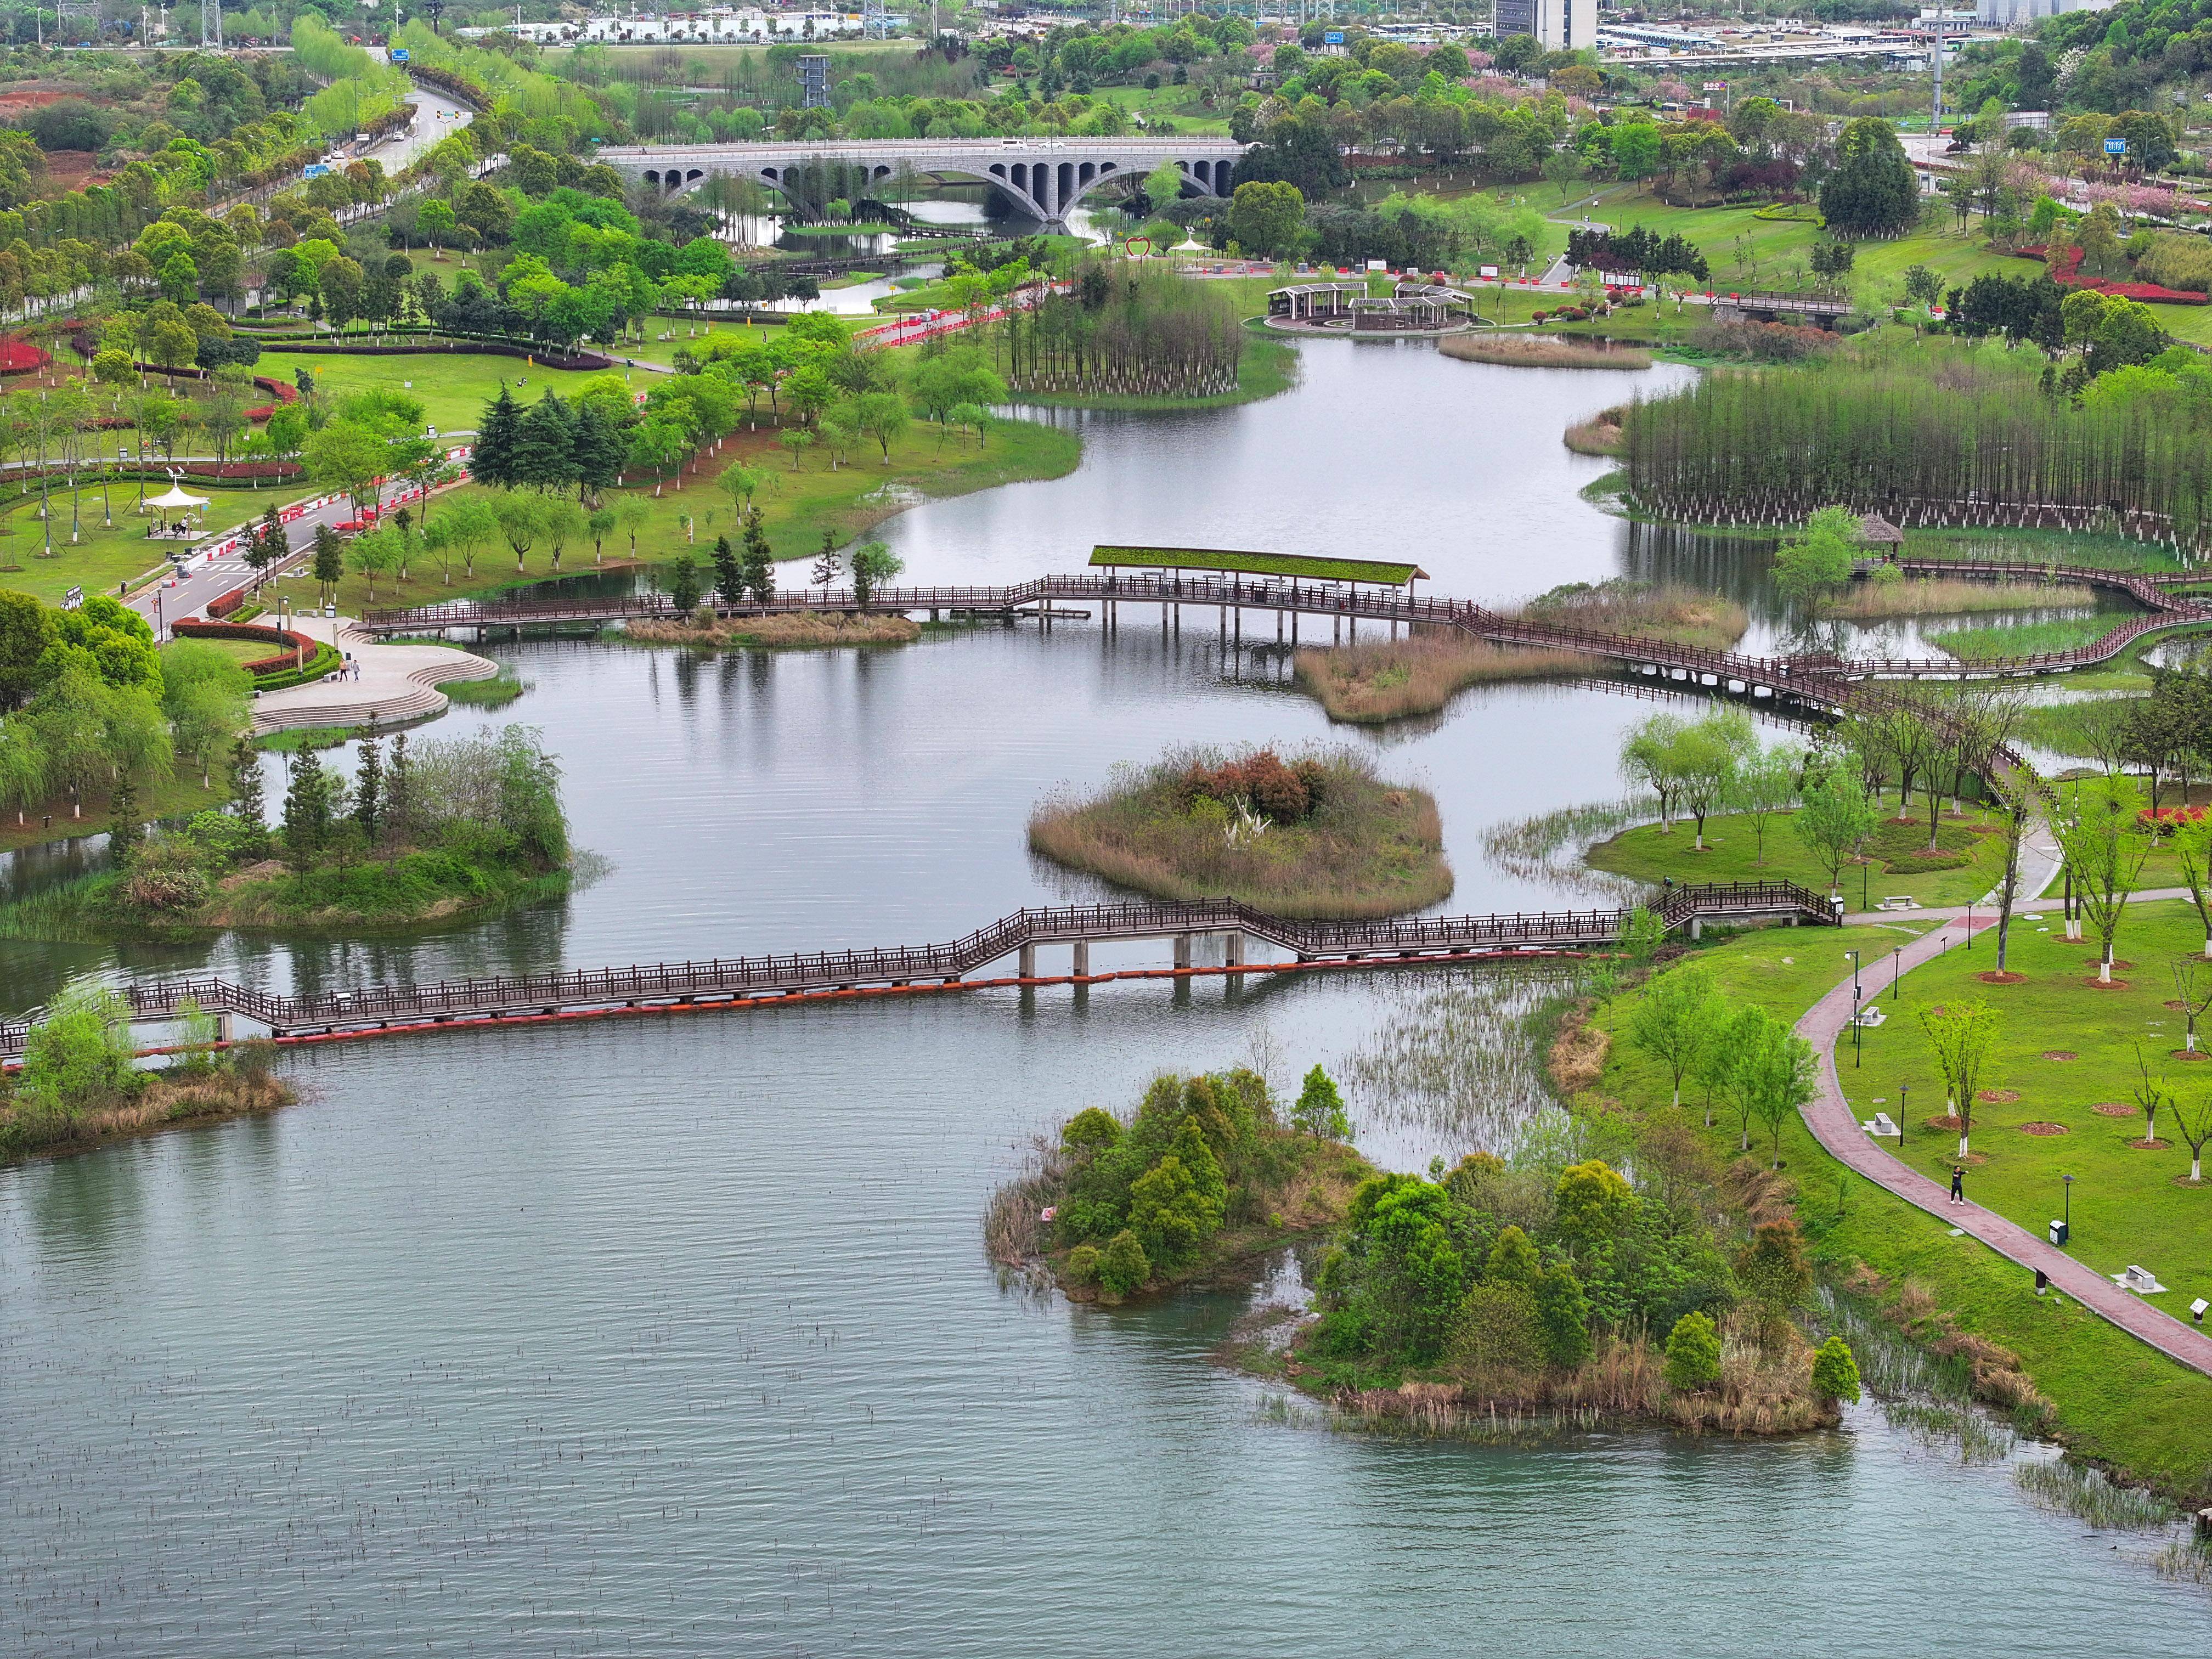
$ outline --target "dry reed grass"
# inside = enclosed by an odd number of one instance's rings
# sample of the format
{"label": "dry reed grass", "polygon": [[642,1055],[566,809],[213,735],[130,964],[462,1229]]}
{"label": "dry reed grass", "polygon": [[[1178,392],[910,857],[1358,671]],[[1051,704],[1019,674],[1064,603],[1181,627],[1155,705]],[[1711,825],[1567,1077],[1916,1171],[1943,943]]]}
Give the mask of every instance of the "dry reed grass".
{"label": "dry reed grass", "polygon": [[2095,605],[2095,593],[2084,586],[2031,582],[1982,581],[1962,578],[1918,578],[1892,582],[1854,581],[1843,592],[1821,604],[1822,614],[1848,620],[1877,620],[1923,615],[1941,615],[1977,611],[2087,607]]}
{"label": "dry reed grass", "polygon": [[64,1117],[39,1113],[21,1101],[0,1113],[0,1145],[11,1145],[29,1156],[64,1156],[173,1127],[205,1124],[277,1109],[296,1102],[298,1091],[285,1080],[267,1075],[251,1076],[221,1071],[206,1075],[171,1077],[155,1073],[131,1099]]}
{"label": "dry reed grass", "polygon": [[1610,369],[1644,369],[1651,367],[1655,359],[1650,351],[1636,347],[1613,345],[1595,339],[1574,339],[1522,334],[1475,333],[1447,337],[1439,342],[1439,351],[1457,360],[1504,366]]}
{"label": "dry reed grass", "polygon": [[626,636],[641,643],[680,645],[711,649],[735,646],[785,648],[888,645],[910,642],[921,637],[921,625],[902,616],[854,613],[805,613],[717,619],[707,627],[691,620],[681,623],[641,620],[627,624]]}
{"label": "dry reed grass", "polygon": [[1157,896],[1180,901],[1230,897],[1286,915],[1336,919],[1391,915],[1420,908],[1448,896],[1453,885],[1435,802],[1425,792],[1381,781],[1366,758],[1350,750],[1322,750],[1310,756],[1323,768],[1320,804],[1299,823],[1271,825],[1260,836],[1231,836],[1229,817],[1204,799],[1185,805],[1178,781],[1192,766],[1216,767],[1224,758],[1211,750],[1172,751],[1156,765],[1117,779],[1091,799],[1048,798],[1031,814],[1029,846],[1043,857]]}
{"label": "dry reed grass", "polygon": [[1615,458],[1626,454],[1626,447],[1624,411],[1617,407],[1602,411],[1588,420],[1571,424],[1563,433],[1563,442],[1572,452],[1588,455]]}
{"label": "dry reed grass", "polygon": [[1293,660],[1299,684],[1319,700],[1332,720],[1355,724],[1375,724],[1437,711],[1458,691],[1479,683],[1577,677],[1593,672],[1601,665],[1581,653],[1496,645],[1462,638],[1453,630],[1422,629],[1406,639],[1299,651]]}
{"label": "dry reed grass", "polygon": [[1682,1394],[1666,1384],[1664,1354],[1645,1338],[1608,1335],[1583,1365],[1571,1371],[1547,1373],[1511,1369],[1459,1368],[1447,1382],[1407,1382],[1393,1389],[1346,1390],[1335,1397],[1340,1407],[1433,1432],[1453,1433],[1504,1422],[1547,1421],[1554,1425],[1592,1427],[1628,1422],[1656,1423],[1694,1432],[1753,1436],[1794,1433],[1835,1424],[1838,1412],[1810,1393],[1811,1347],[1793,1325],[1738,1313],[1723,1319],[1722,1377],[1710,1390]]}
{"label": "dry reed grass", "polygon": [[1640,635],[1682,645],[1712,649],[1727,649],[1741,638],[1749,623],[1744,605],[1723,595],[1674,586],[1656,586],[1616,580],[1599,584],[1569,584],[1528,601],[1521,613],[1529,619],[1615,633]]}

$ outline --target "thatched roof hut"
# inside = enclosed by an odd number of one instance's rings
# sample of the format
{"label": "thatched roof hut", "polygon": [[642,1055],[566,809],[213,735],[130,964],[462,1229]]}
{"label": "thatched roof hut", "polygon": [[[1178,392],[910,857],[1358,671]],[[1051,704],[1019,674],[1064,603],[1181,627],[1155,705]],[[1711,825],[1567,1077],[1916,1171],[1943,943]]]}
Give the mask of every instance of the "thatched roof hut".
{"label": "thatched roof hut", "polygon": [[1860,540],[1863,544],[1894,551],[1901,549],[1905,538],[1903,532],[1877,514],[1870,514],[1862,517],[1860,526]]}

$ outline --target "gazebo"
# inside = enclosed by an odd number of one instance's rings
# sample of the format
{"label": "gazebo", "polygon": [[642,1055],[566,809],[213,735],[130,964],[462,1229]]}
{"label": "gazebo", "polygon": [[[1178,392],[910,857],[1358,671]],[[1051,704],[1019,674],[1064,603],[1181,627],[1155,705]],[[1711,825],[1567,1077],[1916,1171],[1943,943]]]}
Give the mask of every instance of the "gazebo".
{"label": "gazebo", "polygon": [[191,495],[173,482],[168,490],[143,502],[145,509],[157,514],[157,523],[148,531],[149,537],[198,534],[198,528],[185,521],[204,512],[212,499]]}
{"label": "gazebo", "polygon": [[1878,514],[1869,514],[1861,517],[1859,538],[1863,544],[1893,555],[1900,550],[1905,540],[1904,532]]}

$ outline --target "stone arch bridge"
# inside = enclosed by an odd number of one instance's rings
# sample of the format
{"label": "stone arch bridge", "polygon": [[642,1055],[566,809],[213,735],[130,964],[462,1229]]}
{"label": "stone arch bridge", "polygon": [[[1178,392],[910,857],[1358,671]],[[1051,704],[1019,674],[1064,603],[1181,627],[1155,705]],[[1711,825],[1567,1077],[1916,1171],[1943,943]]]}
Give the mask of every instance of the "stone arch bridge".
{"label": "stone arch bridge", "polygon": [[1087,193],[1111,179],[1146,175],[1165,161],[1177,165],[1188,187],[1203,195],[1227,196],[1231,189],[1234,167],[1249,146],[1219,137],[1158,138],[1024,137],[921,140],[817,140],[799,142],[611,147],[600,149],[597,159],[672,196],[693,188],[714,175],[748,178],[781,192],[787,172],[809,161],[829,161],[866,168],[871,181],[889,179],[901,172],[986,183],[1000,191],[1018,210],[1049,225],[1059,225]]}

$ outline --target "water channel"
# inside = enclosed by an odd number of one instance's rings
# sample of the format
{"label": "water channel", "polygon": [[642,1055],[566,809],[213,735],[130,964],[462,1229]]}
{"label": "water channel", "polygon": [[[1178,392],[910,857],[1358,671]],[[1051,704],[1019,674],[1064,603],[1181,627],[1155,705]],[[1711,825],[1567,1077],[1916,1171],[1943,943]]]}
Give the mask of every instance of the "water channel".
{"label": "water channel", "polygon": [[[1920,1654],[1962,1628],[2008,1653],[2154,1655],[2202,1644],[2206,1600],[2018,1498],[2005,1464],[1966,1466],[1858,1408],[1840,1432],[1762,1446],[1607,1434],[1542,1448],[1401,1442],[1330,1431],[1304,1406],[1208,1361],[1237,1314],[1273,1285],[1107,1313],[1002,1283],[980,1250],[979,1212],[1030,1137],[1083,1105],[1125,1103],[1158,1067],[1340,1065],[1425,982],[1352,976],[1176,992],[1157,984],[362,1043],[298,1056],[309,1100],[283,1115],[0,1174],[0,1392],[19,1431],[0,1441],[0,1651],[46,1654],[1155,1653],[1586,1652]],[[1181,743],[1355,741],[1438,795],[1463,908],[1558,905],[1559,888],[1485,863],[1483,830],[1545,808],[1614,796],[1618,735],[1651,704],[1571,685],[1477,689],[1434,722],[1380,739],[1334,735],[1270,648],[1224,655],[1209,617],[1171,636],[1133,614],[1111,641],[1091,625],[974,630],[894,653],[686,657],[611,644],[497,647],[534,689],[507,712],[456,711],[428,736],[526,719],[563,757],[577,840],[610,867],[562,904],[439,935],[335,944],[4,947],[0,1007],[35,1003],[69,970],[216,968],[280,987],[954,936],[1012,907],[1101,891],[1030,860],[1021,825],[1034,801]],[[1094,540],[1173,542],[1419,558],[1437,591],[1505,600],[1569,580],[1668,571],[1743,593],[1765,628],[1787,628],[1755,546],[1654,537],[1591,508],[1576,492],[1602,469],[1559,447],[1566,422],[1679,370],[1595,380],[1449,363],[1414,347],[1309,345],[1298,390],[1252,408],[1163,417],[1082,416],[1087,459],[1070,477],[916,507],[885,528],[921,580],[994,580],[1079,564]],[[1370,1152],[1399,1168],[1466,1149],[1463,1127],[1370,1118]],[[79,850],[16,861],[10,878],[31,885]]]}

